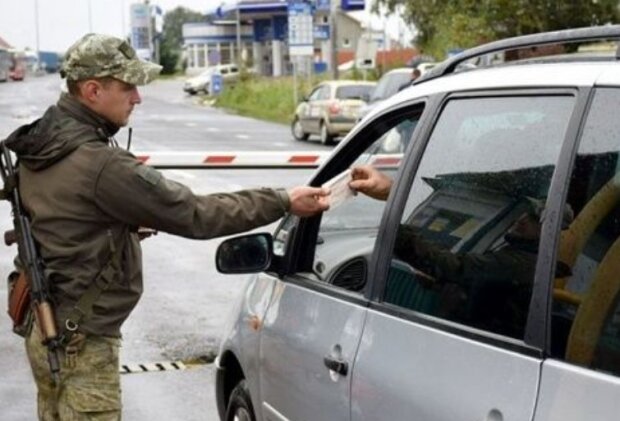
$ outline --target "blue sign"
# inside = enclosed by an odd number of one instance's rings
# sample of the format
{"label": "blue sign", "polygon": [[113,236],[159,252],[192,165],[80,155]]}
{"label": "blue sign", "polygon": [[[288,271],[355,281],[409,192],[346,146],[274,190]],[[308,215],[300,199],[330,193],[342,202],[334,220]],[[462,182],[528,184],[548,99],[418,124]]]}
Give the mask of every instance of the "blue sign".
{"label": "blue sign", "polygon": [[223,78],[221,74],[213,74],[211,77],[209,92],[210,95],[218,95],[222,92],[223,88]]}
{"label": "blue sign", "polygon": [[271,19],[253,19],[254,37],[254,41],[259,42],[269,41],[273,39],[273,27]]}
{"label": "blue sign", "polygon": [[314,32],[314,39],[321,40],[326,40],[330,39],[330,26],[328,25],[316,25],[315,24],[313,34]]}
{"label": "blue sign", "polygon": [[341,6],[342,10],[347,11],[360,10],[364,10],[365,6],[365,1],[363,0],[341,0]]}
{"label": "blue sign", "polygon": [[331,0],[315,0],[315,7],[317,11],[330,11],[331,9]]}
{"label": "blue sign", "polygon": [[287,16],[273,16],[273,38],[276,40],[283,40],[287,39],[288,31],[288,21]]}

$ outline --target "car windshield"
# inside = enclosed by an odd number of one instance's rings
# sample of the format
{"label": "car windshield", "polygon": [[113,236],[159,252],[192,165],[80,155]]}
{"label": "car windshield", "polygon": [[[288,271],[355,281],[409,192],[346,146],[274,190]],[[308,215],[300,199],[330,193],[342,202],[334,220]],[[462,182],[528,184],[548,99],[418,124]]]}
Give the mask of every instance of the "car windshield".
{"label": "car windshield", "polygon": [[201,77],[206,77],[210,76],[214,73],[216,69],[215,68],[211,68],[206,70],[199,75]]}
{"label": "car windshield", "polygon": [[350,85],[337,88],[336,93],[336,99],[362,99],[369,95],[372,90],[373,85]]}
{"label": "car windshield", "polygon": [[399,88],[406,83],[411,80],[411,73],[407,72],[397,72],[393,73],[388,73],[381,78],[372,93],[370,98],[370,102],[373,102],[385,99],[398,92]]}

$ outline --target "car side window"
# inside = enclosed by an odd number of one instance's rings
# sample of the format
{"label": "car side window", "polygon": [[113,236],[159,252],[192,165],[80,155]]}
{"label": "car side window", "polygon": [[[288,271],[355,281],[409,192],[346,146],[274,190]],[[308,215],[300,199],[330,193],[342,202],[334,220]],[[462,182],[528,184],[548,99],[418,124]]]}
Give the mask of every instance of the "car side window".
{"label": "car side window", "polygon": [[[299,273],[308,279],[322,283],[326,283],[355,292],[362,293],[366,285],[366,268],[374,249],[379,225],[385,206],[385,202],[375,200],[358,193],[340,204],[332,204],[331,208],[322,215],[318,234],[316,241],[315,253],[311,272]],[[348,171],[350,167],[362,165],[372,165],[394,177],[403,159],[402,147],[395,150],[386,150],[385,142],[395,142],[396,136],[400,136],[402,143],[407,145],[424,107],[420,106],[412,107],[386,119],[379,118],[373,127],[359,133],[359,139],[353,139],[371,145],[358,152],[354,161],[341,170]]]}
{"label": "car side window", "polygon": [[413,182],[398,229],[383,300],[388,304],[482,330],[523,340],[532,288],[541,226],[541,217],[552,176],[574,104],[574,97],[567,96],[534,96],[459,98],[448,101],[443,109],[430,137]]}
{"label": "car side window", "polygon": [[308,97],[308,100],[311,101],[315,101],[319,99],[321,94],[321,90],[323,87],[324,86],[320,86],[316,88],[315,88]]}
{"label": "car side window", "polygon": [[552,355],[568,362],[620,376],[620,144],[620,123],[614,113],[620,108],[620,90],[610,88],[597,90],[591,106],[575,160],[563,214],[571,217],[563,222],[557,257],[558,264],[568,268],[564,276],[558,276],[554,279],[551,332]]}
{"label": "car side window", "polygon": [[319,100],[327,100],[331,98],[331,90],[332,88],[328,85],[324,85],[321,89],[320,93],[319,94]]}

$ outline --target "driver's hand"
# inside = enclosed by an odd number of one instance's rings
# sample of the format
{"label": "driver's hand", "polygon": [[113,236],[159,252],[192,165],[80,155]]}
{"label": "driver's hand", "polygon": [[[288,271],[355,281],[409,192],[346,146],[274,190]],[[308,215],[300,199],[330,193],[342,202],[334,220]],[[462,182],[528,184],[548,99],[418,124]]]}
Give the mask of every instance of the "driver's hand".
{"label": "driver's hand", "polygon": [[385,201],[388,198],[393,182],[391,178],[370,165],[364,165],[351,168],[351,176],[352,180],[349,184],[349,187],[356,192],[360,192],[372,198]]}

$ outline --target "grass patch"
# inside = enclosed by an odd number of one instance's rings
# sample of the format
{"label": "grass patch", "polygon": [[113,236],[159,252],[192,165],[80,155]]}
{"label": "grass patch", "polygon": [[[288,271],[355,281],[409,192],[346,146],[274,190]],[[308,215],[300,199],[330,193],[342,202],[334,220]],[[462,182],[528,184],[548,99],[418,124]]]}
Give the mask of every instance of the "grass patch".
{"label": "grass patch", "polygon": [[[250,77],[246,76],[240,81],[233,85],[227,85],[220,96],[214,99],[214,106],[226,109],[241,115],[286,124],[291,123],[297,105],[294,100],[294,78],[290,76],[277,78],[265,77]],[[309,94],[311,90],[316,84],[329,79],[328,73],[311,78],[297,78],[297,101],[301,101],[302,97]],[[362,80],[363,74],[359,71],[341,75],[341,79],[349,79]],[[374,79],[377,75],[368,75]]]}
{"label": "grass patch", "polygon": [[[285,124],[289,124],[292,120],[296,106],[294,99],[294,82],[292,77],[270,78],[256,77],[241,81],[231,86],[226,86],[222,93],[215,101],[215,106],[227,109],[242,115]],[[312,89],[310,88],[320,81],[317,79],[312,81],[304,80],[298,80],[298,101]]]}
{"label": "grass patch", "polygon": [[273,79],[256,78],[238,82],[236,85],[226,86],[222,93],[215,101],[215,105],[235,112],[241,115],[282,123],[288,123],[294,114],[295,106],[293,96],[293,82],[287,78]]}

